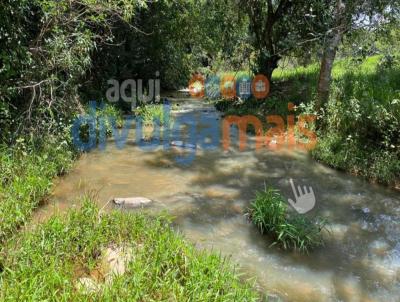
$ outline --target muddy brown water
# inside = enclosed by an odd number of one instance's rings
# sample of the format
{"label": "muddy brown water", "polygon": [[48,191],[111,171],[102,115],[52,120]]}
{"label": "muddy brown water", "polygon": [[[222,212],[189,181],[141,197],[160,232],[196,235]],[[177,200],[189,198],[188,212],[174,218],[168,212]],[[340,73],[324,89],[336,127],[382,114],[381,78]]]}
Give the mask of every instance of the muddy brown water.
{"label": "muddy brown water", "polygon": [[[59,180],[52,193],[49,203],[36,212],[34,222],[41,222],[51,215],[79,205],[79,197],[90,191],[97,191],[98,202],[101,208],[113,197],[127,197],[142,196],[155,200],[149,211],[156,212],[166,210],[175,217],[175,225],[188,239],[199,247],[219,252],[232,258],[246,276],[255,278],[257,288],[277,301],[400,301],[400,192],[366,182],[361,179],[330,169],[312,160],[305,153],[261,151],[248,150],[240,153],[235,147],[228,151],[218,150],[210,151],[198,150],[194,161],[189,165],[181,165],[174,161],[179,152],[175,147],[166,152],[161,148],[151,152],[140,149],[134,139],[136,131],[132,130],[125,148],[117,149],[111,138],[104,151],[96,150],[82,156],[69,174]],[[245,211],[257,190],[262,190],[266,184],[276,187],[288,198],[294,198],[289,182],[290,177],[299,185],[313,186],[316,197],[316,207],[307,215],[319,215],[328,218],[331,232],[326,235],[326,246],[307,255],[285,252],[273,247],[268,247],[271,243],[267,237],[260,235],[244,216]],[[173,114],[178,115],[188,111],[220,117],[212,108],[198,101],[175,100],[182,105]]]}

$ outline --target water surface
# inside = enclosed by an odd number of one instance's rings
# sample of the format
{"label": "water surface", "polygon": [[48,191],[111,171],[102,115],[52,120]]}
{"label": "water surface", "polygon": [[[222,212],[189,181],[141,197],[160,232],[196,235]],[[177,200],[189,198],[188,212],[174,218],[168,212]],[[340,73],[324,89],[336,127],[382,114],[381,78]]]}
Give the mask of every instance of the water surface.
{"label": "water surface", "polygon": [[[400,301],[400,196],[398,192],[369,183],[358,178],[335,171],[311,160],[306,154],[298,153],[247,150],[241,153],[235,149],[228,151],[219,150],[211,151],[198,150],[196,158],[191,165],[178,165],[174,159],[180,151],[176,148],[166,151],[161,148],[152,152],[145,152],[135,144],[133,130],[126,147],[119,151],[111,141],[105,151],[96,150],[83,156],[77,162],[72,172],[60,179],[55,187],[49,204],[39,209],[34,220],[41,221],[51,214],[77,205],[78,198],[88,192],[97,192],[100,207],[111,208],[110,199],[114,197],[129,197],[142,196],[155,200],[149,211],[166,210],[175,217],[175,227],[184,233],[186,237],[200,248],[210,249],[231,257],[248,277],[255,277],[260,291],[267,292],[277,300],[288,301]],[[317,198],[316,206],[310,215],[325,216],[330,221],[331,234],[326,235],[327,246],[308,255],[285,252],[268,246],[272,243],[264,236],[259,235],[257,231],[247,220],[244,214],[256,191],[270,185],[279,189],[288,198],[294,198],[288,181],[292,177],[297,184],[312,186]],[[200,114],[207,114],[219,120],[219,115],[208,106],[203,105],[198,101],[185,101],[174,114],[178,115],[190,111]]]}

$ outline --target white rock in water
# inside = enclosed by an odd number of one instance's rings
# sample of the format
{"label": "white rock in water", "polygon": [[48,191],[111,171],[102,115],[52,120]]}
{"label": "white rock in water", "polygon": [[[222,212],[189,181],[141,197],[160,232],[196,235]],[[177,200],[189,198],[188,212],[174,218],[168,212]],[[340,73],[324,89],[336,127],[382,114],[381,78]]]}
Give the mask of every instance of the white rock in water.
{"label": "white rock in water", "polygon": [[122,206],[131,207],[133,208],[142,206],[150,204],[153,201],[149,199],[144,197],[134,197],[132,198],[114,198],[113,201],[116,204]]}

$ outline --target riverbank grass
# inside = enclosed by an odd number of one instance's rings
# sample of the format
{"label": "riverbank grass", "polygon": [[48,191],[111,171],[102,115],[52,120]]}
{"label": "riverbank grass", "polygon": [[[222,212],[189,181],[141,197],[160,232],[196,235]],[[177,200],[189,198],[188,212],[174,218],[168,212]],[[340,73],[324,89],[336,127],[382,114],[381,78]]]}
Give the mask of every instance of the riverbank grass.
{"label": "riverbank grass", "polygon": [[[27,231],[8,243],[1,252],[0,301],[217,301],[258,301],[258,294],[252,290],[249,283],[240,279],[229,261],[218,255],[200,251],[184,241],[183,237],[171,229],[169,219],[161,216],[151,218],[142,214],[117,211],[100,214],[98,209],[89,198],[85,198],[81,209],[71,211],[66,217],[54,216],[46,223],[31,231]],[[101,277],[96,280],[97,290],[84,290],[77,285],[80,278],[93,278],[94,273],[98,267],[102,252],[106,248],[112,246],[127,246],[132,248],[133,252],[124,274],[114,277],[112,283],[104,282]]]}
{"label": "riverbank grass", "polygon": [[47,137],[45,143],[38,147],[35,147],[31,144],[26,143],[23,139],[19,139],[12,149],[6,146],[0,149],[0,174],[1,178],[0,185],[0,242],[7,240],[14,234],[16,230],[28,220],[35,209],[50,191],[55,176],[65,173],[71,167],[76,154],[72,149],[66,140],[59,139],[52,137]]}
{"label": "riverbank grass", "polygon": [[323,221],[311,219],[304,215],[300,215],[294,212],[290,212],[286,202],[281,194],[276,190],[272,188],[267,188],[263,191],[257,192],[255,200],[251,204],[248,214],[249,218],[262,234],[268,235],[274,240],[273,245],[277,245],[281,247],[285,250],[294,250],[306,253],[313,249],[324,245],[324,241],[322,235],[322,230],[326,227]]}
{"label": "riverbank grass", "polygon": [[[275,113],[285,118],[287,115],[317,114],[317,130],[318,142],[315,149],[311,153],[314,158],[334,168],[364,177],[369,180],[394,187],[400,188],[400,62],[397,56],[391,59],[381,55],[376,55],[360,60],[344,59],[336,61],[332,72],[333,79],[331,87],[330,99],[321,112],[317,113],[314,108],[317,92],[317,85],[319,70],[319,64],[312,64],[306,67],[290,68],[279,68],[274,71],[273,78],[273,88],[268,98],[264,101],[250,99],[243,102],[221,100],[216,103],[216,107],[227,115],[247,115],[251,114],[261,118]],[[296,105],[294,112],[290,112],[287,105],[290,101]]]}

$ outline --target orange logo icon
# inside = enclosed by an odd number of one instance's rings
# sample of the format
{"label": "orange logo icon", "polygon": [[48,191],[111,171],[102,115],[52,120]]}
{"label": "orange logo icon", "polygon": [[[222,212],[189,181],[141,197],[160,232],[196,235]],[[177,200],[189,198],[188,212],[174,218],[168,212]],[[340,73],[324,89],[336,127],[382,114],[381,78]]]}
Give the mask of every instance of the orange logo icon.
{"label": "orange logo icon", "polygon": [[190,80],[189,85],[189,91],[190,95],[194,98],[203,98],[205,94],[205,82],[204,77],[200,74],[196,74],[198,73],[194,74]]}
{"label": "orange logo icon", "polygon": [[226,75],[222,78],[220,86],[221,90],[221,93],[224,99],[232,99],[236,97],[236,86],[235,77],[232,75]]}
{"label": "orange logo icon", "polygon": [[267,77],[261,74],[260,74],[256,76],[255,76],[252,82],[252,92],[255,98],[259,99],[263,99],[267,97],[269,95],[270,89],[270,83]]}

